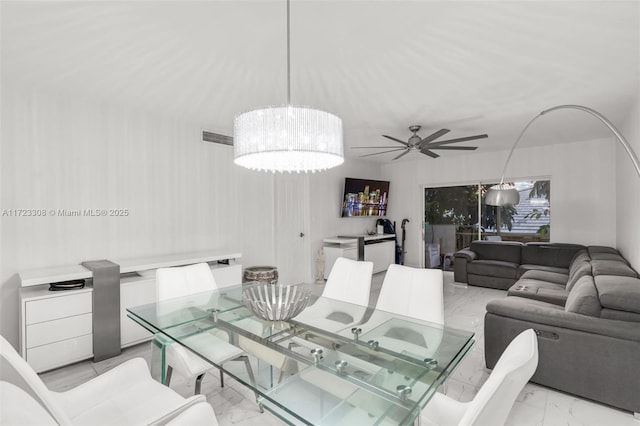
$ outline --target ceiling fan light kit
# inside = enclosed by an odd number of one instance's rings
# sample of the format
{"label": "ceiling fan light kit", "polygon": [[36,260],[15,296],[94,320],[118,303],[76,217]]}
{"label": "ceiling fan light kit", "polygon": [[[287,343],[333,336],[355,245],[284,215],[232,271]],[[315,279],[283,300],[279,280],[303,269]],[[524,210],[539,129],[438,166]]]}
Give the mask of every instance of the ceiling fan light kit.
{"label": "ceiling fan light kit", "polygon": [[334,114],[312,108],[291,105],[290,56],[290,0],[287,0],[287,106],[271,106],[252,110],[238,115],[234,120],[234,164],[250,169],[277,172],[314,172],[336,167],[344,162],[342,120]]}
{"label": "ceiling fan light kit", "polygon": [[394,146],[376,146],[352,147],[352,149],[390,149],[385,151],[362,155],[361,157],[365,157],[399,151],[404,151],[391,160],[396,160],[413,151],[418,151],[430,157],[435,158],[440,156],[432,150],[474,150],[478,148],[474,146],[448,146],[451,144],[478,139],[487,138],[487,134],[477,135],[441,141],[434,141],[449,132],[449,129],[441,129],[422,139],[417,133],[421,129],[421,125],[413,125],[408,128],[413,134],[406,142],[388,135],[381,135],[386,138],[403,145],[402,147]]}

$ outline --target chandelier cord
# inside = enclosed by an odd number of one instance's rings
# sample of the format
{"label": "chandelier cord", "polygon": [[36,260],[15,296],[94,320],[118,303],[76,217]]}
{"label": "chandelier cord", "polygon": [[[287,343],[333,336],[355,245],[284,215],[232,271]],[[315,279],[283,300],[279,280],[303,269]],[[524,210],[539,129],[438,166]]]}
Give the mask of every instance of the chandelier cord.
{"label": "chandelier cord", "polygon": [[290,67],[290,0],[287,0],[287,104],[290,105],[291,103],[291,90]]}

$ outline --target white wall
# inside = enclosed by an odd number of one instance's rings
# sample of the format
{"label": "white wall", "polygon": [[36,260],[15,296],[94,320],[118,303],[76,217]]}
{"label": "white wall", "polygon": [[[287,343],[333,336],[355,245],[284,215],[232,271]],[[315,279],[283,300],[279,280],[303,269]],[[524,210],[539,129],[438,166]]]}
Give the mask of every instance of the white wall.
{"label": "white wall", "polygon": [[242,252],[244,265],[269,264],[273,262],[273,175],[248,171],[233,165],[233,148],[201,142],[201,126],[108,104],[2,84],[1,209],[129,209],[129,216],[122,217],[1,217],[1,333],[16,345],[17,341],[17,273],[22,270],[48,266],[76,264],[84,260],[105,258],[112,259],[186,252],[209,249],[227,249]]}
{"label": "white wall", "polygon": [[[617,238],[618,248],[625,257],[638,272],[640,269],[640,178],[633,167],[632,162],[621,144],[616,141],[616,189],[617,199],[616,208]],[[629,112],[628,118],[620,128],[620,130],[635,152],[636,156],[640,155],[640,102],[637,97],[635,103]]]}
{"label": "white wall", "polygon": [[[615,193],[611,188],[615,183],[615,150],[611,149],[611,140],[603,140],[537,147],[520,147],[515,151],[507,171],[507,179],[515,179],[550,176],[552,181],[551,200],[552,209],[551,224],[551,241],[556,242],[616,246]],[[409,162],[390,163],[382,166],[382,177],[390,180],[395,189],[389,209],[400,216],[409,218],[411,222],[407,225],[406,250],[406,265],[420,266],[421,226],[423,219],[421,186],[443,186],[455,184],[466,184],[480,181],[489,182],[499,180],[508,152],[480,153],[435,159],[422,158]]]}
{"label": "white wall", "polygon": [[[380,165],[376,163],[350,159],[346,159],[343,165],[325,172],[310,175],[311,238],[312,261],[315,258],[324,238],[333,237],[340,235],[361,235],[375,229],[377,218],[341,218],[341,212],[344,187],[346,177],[366,179],[380,180]],[[390,200],[396,196],[396,182],[391,182],[389,190]],[[393,209],[389,209],[390,214],[387,218],[392,221],[399,217]],[[317,270],[313,267],[313,277],[315,277]]]}

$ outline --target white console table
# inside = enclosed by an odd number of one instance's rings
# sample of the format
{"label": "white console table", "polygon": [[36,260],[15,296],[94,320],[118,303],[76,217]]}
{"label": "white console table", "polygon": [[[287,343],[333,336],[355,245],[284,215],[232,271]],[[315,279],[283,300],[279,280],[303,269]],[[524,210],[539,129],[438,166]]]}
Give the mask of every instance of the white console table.
{"label": "white console table", "polygon": [[323,239],[323,248],[325,255],[325,263],[324,278],[327,279],[335,260],[339,257],[343,257],[355,260],[364,260],[373,262],[373,274],[387,270],[389,265],[395,263],[395,250],[396,252],[395,234],[376,234],[369,235],[341,236]]}
{"label": "white console table", "polygon": [[[38,373],[93,357],[93,297],[92,272],[79,264],[52,268],[42,268],[20,272],[21,286],[19,292],[20,314],[19,318],[20,336],[19,342],[21,355]],[[221,286],[239,284],[242,280],[242,266],[236,262],[242,255],[238,252],[207,251],[203,252],[112,261],[120,266],[120,327],[121,347],[130,346],[150,339],[152,335],[126,316],[126,308],[157,301],[155,281],[156,268],[179,266],[205,262],[209,263],[216,282]],[[49,291],[49,283],[85,278],[87,285],[82,289],[59,291]],[[217,263],[222,260],[229,263]]]}

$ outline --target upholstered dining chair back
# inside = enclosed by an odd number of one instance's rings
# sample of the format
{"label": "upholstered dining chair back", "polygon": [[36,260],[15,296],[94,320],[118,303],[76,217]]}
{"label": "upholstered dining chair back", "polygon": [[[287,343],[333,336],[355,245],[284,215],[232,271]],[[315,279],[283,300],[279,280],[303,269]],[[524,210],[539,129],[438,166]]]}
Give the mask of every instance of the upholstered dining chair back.
{"label": "upholstered dining chair back", "polygon": [[421,269],[395,264],[391,264],[387,270],[376,306],[376,309],[444,325],[443,275],[440,269]]}
{"label": "upholstered dining chair back", "polygon": [[336,260],[331,270],[321,296],[363,306],[368,306],[370,292],[373,269],[373,263],[368,261],[357,261],[341,257]]}
{"label": "upholstered dining chair back", "polygon": [[[161,268],[156,271],[156,285],[159,301],[184,296],[188,296],[218,289],[218,288],[208,263],[200,263],[181,267]],[[174,370],[184,377],[196,379],[194,391],[197,395],[201,388],[201,383],[207,371],[215,368],[211,363],[196,355],[185,347],[178,344],[170,344],[165,349],[165,357],[167,368],[165,384],[170,385],[171,377]],[[245,363],[249,376],[253,377],[250,363],[244,354],[243,350],[229,343],[229,336],[226,331],[219,329],[191,337],[189,339],[191,345],[201,347],[201,354],[206,353],[209,360],[219,365],[227,361],[241,361]],[[222,387],[224,374],[220,367],[221,386]]]}
{"label": "upholstered dining chair back", "polygon": [[159,301],[203,292],[216,290],[217,286],[215,280],[208,264],[206,263],[201,263],[181,267],[159,268],[156,272],[156,283]]}
{"label": "upholstered dining chair back", "polygon": [[460,422],[461,425],[503,425],[507,418],[517,397],[536,370],[538,363],[538,346],[537,337],[533,329],[527,329],[516,337],[505,350],[493,370],[490,376],[467,407],[466,411]]}
{"label": "upholstered dining chair back", "polygon": [[21,388],[9,382],[4,381],[0,381],[0,396],[2,409],[0,411],[0,424],[5,425],[32,425],[37,426],[58,425],[52,416],[30,395]]}
{"label": "upholstered dining chair back", "polygon": [[71,421],[62,408],[54,399],[45,384],[35,372],[4,337],[0,335],[0,380],[10,383],[20,388],[42,405],[58,424],[71,424]]}
{"label": "upholstered dining chair back", "polygon": [[[185,398],[166,386],[160,384],[151,377],[146,361],[141,358],[130,359],[100,375],[69,390],[61,392],[53,392],[48,389],[38,375],[4,338],[0,335],[0,381],[9,383],[23,390],[23,394],[10,386],[2,385],[6,388],[0,393],[0,402],[3,412],[7,403],[18,401],[22,404],[18,410],[29,410],[28,405],[39,404],[43,409],[24,414],[18,423],[1,421],[0,424],[47,424],[45,412],[59,425],[73,425],[103,424],[123,425],[205,425],[217,426],[217,420],[211,407],[202,395]],[[1,414],[6,417],[18,415],[12,407],[12,411]],[[28,423],[31,419],[36,423]]]}

